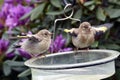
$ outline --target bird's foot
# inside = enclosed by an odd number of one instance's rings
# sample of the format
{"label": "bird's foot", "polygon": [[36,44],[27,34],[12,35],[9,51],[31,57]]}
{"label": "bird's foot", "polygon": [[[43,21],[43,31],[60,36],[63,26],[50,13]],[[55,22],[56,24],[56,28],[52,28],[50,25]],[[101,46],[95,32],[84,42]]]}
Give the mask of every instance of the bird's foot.
{"label": "bird's foot", "polygon": [[80,48],[80,50],[87,51],[89,51],[89,47],[84,47],[86,48]]}
{"label": "bird's foot", "polygon": [[76,55],[77,54],[79,49],[78,48],[74,48],[75,54]]}
{"label": "bird's foot", "polygon": [[40,57],[43,58],[47,56],[44,54],[38,54],[37,57]]}
{"label": "bird's foot", "polygon": [[37,57],[33,54],[30,54],[31,58]]}

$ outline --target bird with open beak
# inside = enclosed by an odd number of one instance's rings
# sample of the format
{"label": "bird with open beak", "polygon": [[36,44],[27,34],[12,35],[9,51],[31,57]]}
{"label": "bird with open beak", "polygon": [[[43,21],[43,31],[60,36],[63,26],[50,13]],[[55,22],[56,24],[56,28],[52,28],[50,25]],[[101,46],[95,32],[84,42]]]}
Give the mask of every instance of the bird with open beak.
{"label": "bird with open beak", "polygon": [[21,48],[25,50],[27,52],[34,57],[34,56],[43,54],[45,52],[49,49],[51,43],[51,39],[52,33],[45,29],[41,30],[37,33],[33,35],[29,36],[25,36],[28,37],[25,41],[21,43]]}
{"label": "bird with open beak", "polygon": [[64,32],[70,33],[72,36],[72,42],[74,46],[78,49],[79,48],[86,48],[93,44],[97,37],[98,36],[102,35],[104,32],[108,30],[108,27],[107,26],[103,26],[103,24],[101,27],[95,28],[97,27],[92,27],[90,23],[88,22],[84,22],[80,24],[79,28],[65,29],[64,28]]}

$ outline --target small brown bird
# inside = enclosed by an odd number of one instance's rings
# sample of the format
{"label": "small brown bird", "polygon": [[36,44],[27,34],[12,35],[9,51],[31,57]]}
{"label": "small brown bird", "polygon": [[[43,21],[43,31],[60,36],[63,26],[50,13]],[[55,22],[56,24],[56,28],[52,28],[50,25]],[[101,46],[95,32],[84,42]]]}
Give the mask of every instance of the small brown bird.
{"label": "small brown bird", "polygon": [[33,56],[40,55],[47,51],[49,48],[51,43],[51,39],[52,33],[45,29],[41,30],[37,33],[33,35],[27,37],[29,38],[27,39],[21,44],[21,48],[25,50],[25,51],[29,53]]}
{"label": "small brown bird", "polygon": [[109,29],[105,26],[97,27],[99,28],[92,27],[90,23],[88,22],[84,22],[80,24],[79,28],[73,28],[69,30],[68,29],[64,29],[64,31],[68,33],[69,32],[72,36],[72,42],[74,46],[78,49],[79,48],[86,48],[90,46],[92,44],[93,44],[96,39],[96,37],[101,35],[102,34],[107,30]]}

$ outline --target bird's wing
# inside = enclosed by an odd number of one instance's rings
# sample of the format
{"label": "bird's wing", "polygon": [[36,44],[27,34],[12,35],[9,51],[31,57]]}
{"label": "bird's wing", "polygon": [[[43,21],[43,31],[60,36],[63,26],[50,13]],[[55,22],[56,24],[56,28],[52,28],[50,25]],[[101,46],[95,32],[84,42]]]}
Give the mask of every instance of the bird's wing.
{"label": "bird's wing", "polygon": [[97,27],[103,27],[103,26],[108,28],[109,30],[113,25],[113,23],[106,23],[104,24],[94,26]]}
{"label": "bird's wing", "polygon": [[72,36],[77,37],[79,33],[79,28],[73,28],[73,29],[72,33],[70,33]]}
{"label": "bird's wing", "polygon": [[111,23],[107,23],[100,25],[96,26],[92,26],[92,31],[94,31],[95,37],[95,39],[99,39],[102,35],[104,35],[105,32],[113,26],[113,24]]}
{"label": "bird's wing", "polygon": [[112,23],[106,23],[104,24],[95,26],[91,26],[97,31],[103,31],[104,32],[111,28],[113,25]]}
{"label": "bird's wing", "polygon": [[44,38],[34,35],[32,36],[28,39],[36,42],[41,42],[43,39]]}
{"label": "bird's wing", "polygon": [[64,29],[64,32],[68,33],[72,36],[77,37],[77,36],[79,33],[79,28],[73,28],[71,29]]}

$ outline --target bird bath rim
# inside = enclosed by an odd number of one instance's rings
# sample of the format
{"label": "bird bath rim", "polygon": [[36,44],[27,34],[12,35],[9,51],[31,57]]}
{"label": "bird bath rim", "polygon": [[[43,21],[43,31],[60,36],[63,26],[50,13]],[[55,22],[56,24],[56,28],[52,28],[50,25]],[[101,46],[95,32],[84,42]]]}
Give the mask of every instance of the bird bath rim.
{"label": "bird bath rim", "polygon": [[36,60],[42,58],[51,57],[59,55],[70,54],[75,54],[75,51],[61,52],[50,54],[49,54],[44,57],[43,56],[41,57],[32,58],[26,61],[24,64],[29,67],[34,68],[40,69],[43,70],[55,70],[66,69],[79,68],[93,66],[102,64],[107,63],[112,61],[118,57],[120,53],[118,51],[110,50],[98,49],[100,50],[94,49],[92,50],[79,50],[76,52],[103,52],[109,54],[109,56],[104,58],[93,61],[90,61],[82,63],[67,64],[55,65],[50,64],[52,65],[37,65],[33,64],[35,65],[31,64]]}

